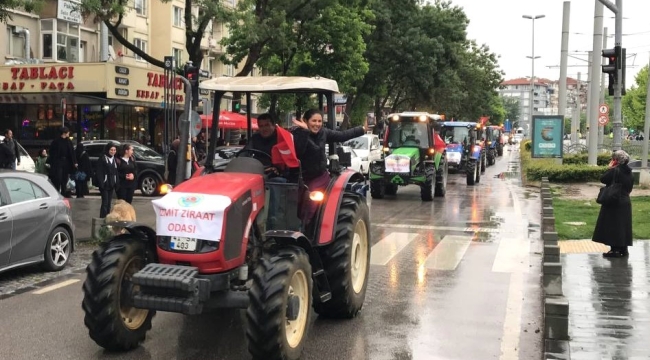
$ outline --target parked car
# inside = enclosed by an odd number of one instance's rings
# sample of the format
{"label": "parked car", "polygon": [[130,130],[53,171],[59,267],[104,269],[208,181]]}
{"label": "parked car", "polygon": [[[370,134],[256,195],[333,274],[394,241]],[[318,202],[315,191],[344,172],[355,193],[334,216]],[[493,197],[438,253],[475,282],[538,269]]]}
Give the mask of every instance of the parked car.
{"label": "parked car", "polygon": [[[16,167],[16,171],[17,170],[35,173],[35,163],[34,161],[26,150],[18,143],[19,147],[20,157],[21,161],[19,166]],[[0,142],[4,141],[4,136],[0,135]]]}
{"label": "parked car", "polygon": [[20,171],[6,170],[0,170],[0,272],[19,267],[41,263],[47,270],[56,271],[63,269],[67,264],[71,254],[74,250],[74,226],[69,201],[60,195],[45,175]]}
{"label": "parked car", "polygon": [[[159,194],[160,185],[165,182],[165,157],[149,147],[135,142],[128,142],[134,149],[134,156],[136,161],[137,171],[138,187],[144,196],[153,196]],[[109,142],[115,143],[118,147],[123,144],[118,141],[108,140],[92,140],[90,141],[82,141],[91,161],[93,168],[92,178],[94,179],[94,174],[97,162],[99,158],[103,153],[105,145]]]}
{"label": "parked car", "polygon": [[348,146],[354,150],[360,161],[360,168],[356,170],[365,175],[368,175],[369,171],[369,167],[372,162],[375,161],[381,160],[381,151],[380,140],[378,136],[373,134],[366,134],[359,137],[351,139],[343,143],[344,146]]}

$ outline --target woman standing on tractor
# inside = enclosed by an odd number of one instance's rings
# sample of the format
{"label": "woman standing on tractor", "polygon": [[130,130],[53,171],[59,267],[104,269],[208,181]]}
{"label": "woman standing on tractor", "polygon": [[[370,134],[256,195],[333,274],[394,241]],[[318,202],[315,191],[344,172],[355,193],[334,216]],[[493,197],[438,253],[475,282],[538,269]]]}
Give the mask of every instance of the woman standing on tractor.
{"label": "woman standing on tractor", "polygon": [[[364,135],[366,131],[366,126],[359,126],[348,130],[340,131],[328,129],[323,127],[323,117],[321,112],[315,109],[311,109],[305,112],[301,121],[293,119],[293,123],[299,128],[292,131],[296,140],[296,152],[301,163],[303,178],[310,191],[325,191],[330,181],[329,173],[327,169],[327,163],[326,144],[333,142],[343,142]],[[313,216],[316,209],[315,203],[310,205],[304,214],[304,218],[308,223]],[[318,148],[317,152],[312,150]]]}

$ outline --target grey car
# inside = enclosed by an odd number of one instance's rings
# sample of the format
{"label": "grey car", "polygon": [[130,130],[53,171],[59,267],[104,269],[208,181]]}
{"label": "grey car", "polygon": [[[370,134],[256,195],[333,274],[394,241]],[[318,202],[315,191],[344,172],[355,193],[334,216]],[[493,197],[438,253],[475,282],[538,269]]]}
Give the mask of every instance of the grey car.
{"label": "grey car", "polygon": [[74,250],[74,226],[69,202],[60,195],[49,181],[47,177],[41,174],[7,170],[0,170],[0,272],[23,266],[42,263],[45,269],[52,271],[62,270],[67,264],[71,254]]}

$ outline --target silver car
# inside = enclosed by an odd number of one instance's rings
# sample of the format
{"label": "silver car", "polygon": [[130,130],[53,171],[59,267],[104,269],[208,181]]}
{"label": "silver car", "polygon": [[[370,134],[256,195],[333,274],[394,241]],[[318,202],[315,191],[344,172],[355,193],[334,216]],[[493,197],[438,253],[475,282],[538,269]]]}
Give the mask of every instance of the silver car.
{"label": "silver car", "polygon": [[74,227],[71,214],[70,203],[59,194],[46,176],[39,174],[8,170],[0,170],[0,272],[18,267],[42,263],[46,270],[55,271],[63,269],[67,264],[71,254],[74,250]]}

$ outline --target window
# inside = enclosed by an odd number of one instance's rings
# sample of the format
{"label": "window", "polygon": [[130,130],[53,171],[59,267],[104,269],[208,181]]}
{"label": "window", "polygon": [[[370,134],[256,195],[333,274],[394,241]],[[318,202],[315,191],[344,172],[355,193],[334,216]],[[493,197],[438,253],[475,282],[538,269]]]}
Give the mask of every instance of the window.
{"label": "window", "polygon": [[226,75],[231,77],[235,75],[234,65],[226,65]]}
{"label": "window", "polygon": [[183,25],[183,9],[179,7],[175,6],[173,6],[173,25],[178,27],[182,27]]}
{"label": "window", "polygon": [[24,202],[41,198],[46,197],[45,192],[39,187],[28,180],[16,178],[6,178],[4,181],[9,193],[9,197],[12,204]]}
{"label": "window", "polygon": [[51,59],[63,62],[80,62],[80,44],[79,39],[80,33],[80,29],[78,24],[60,20],[52,19],[41,20],[42,48],[42,59]]}
{"label": "window", "polygon": [[135,0],[134,3],[137,15],[146,16],[147,14],[146,0]]}
{"label": "window", "polygon": [[17,34],[15,31],[15,27],[11,26],[7,26],[7,41],[6,54],[12,56],[22,58],[26,58],[25,49],[25,33]]}
{"label": "window", "polygon": [[182,49],[174,48],[173,49],[173,56],[178,67],[181,63],[182,65]]}
{"label": "window", "polygon": [[[134,38],[134,44],[136,47],[144,52],[147,52],[147,42],[144,40],[136,38]],[[135,55],[135,59],[138,61],[145,61],[144,59],[136,54]]]}
{"label": "window", "polygon": [[113,37],[114,36],[110,35],[108,37],[108,44],[109,46],[113,46]]}

